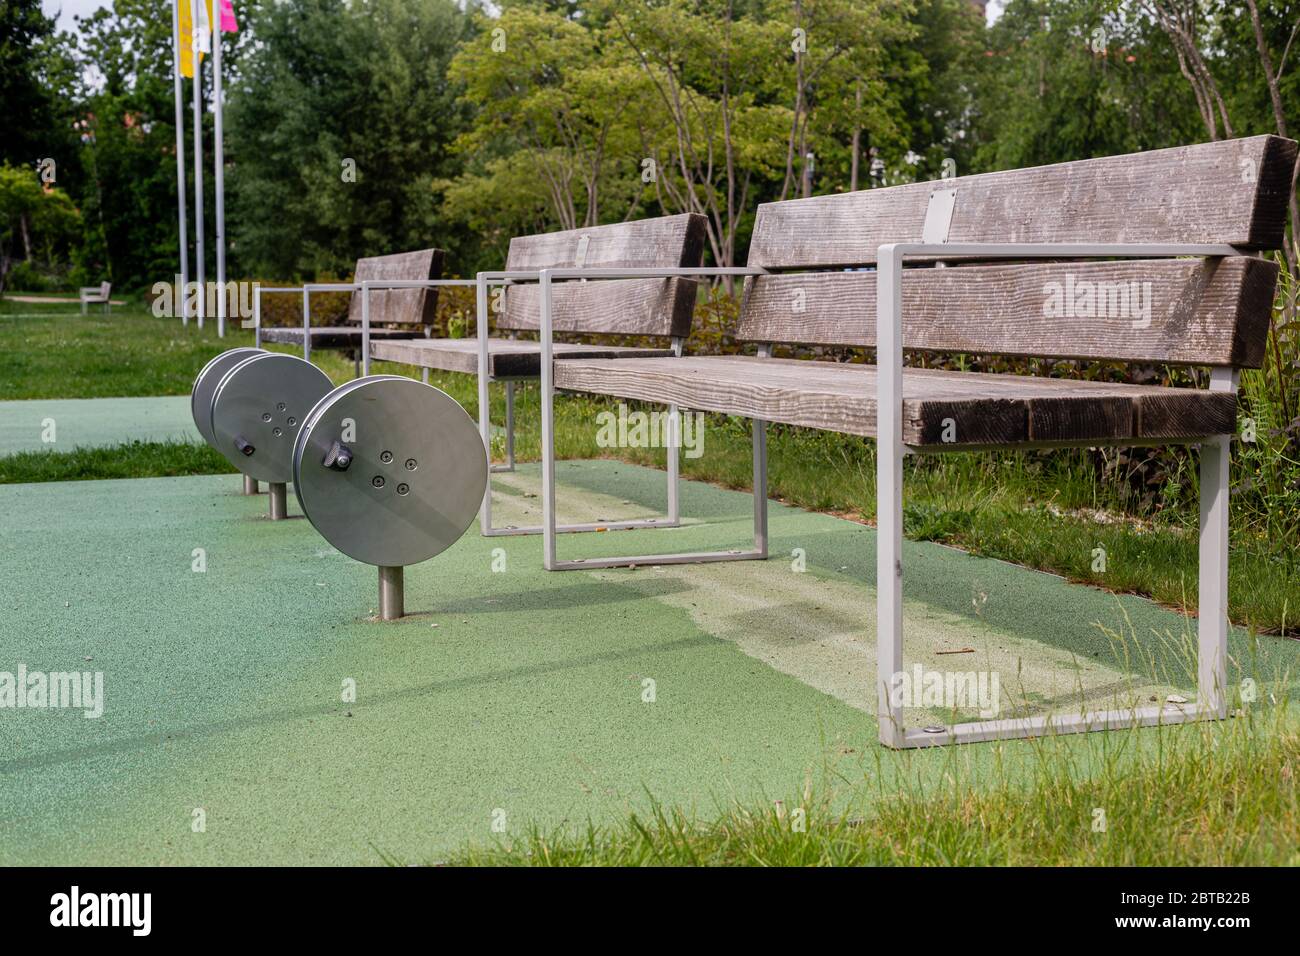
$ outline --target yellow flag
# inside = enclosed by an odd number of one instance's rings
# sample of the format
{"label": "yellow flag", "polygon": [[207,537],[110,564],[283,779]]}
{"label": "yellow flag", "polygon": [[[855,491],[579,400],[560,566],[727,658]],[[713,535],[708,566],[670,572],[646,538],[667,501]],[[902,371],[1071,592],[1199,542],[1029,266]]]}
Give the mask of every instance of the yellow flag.
{"label": "yellow flag", "polygon": [[[193,34],[194,26],[191,14],[191,0],[176,0],[179,17],[178,37],[180,70],[182,76],[192,78],[194,74],[193,45]],[[212,0],[205,0],[201,13],[204,14],[200,27],[206,29],[206,34],[202,39],[202,46],[210,49],[210,41]],[[201,49],[198,57],[201,64],[203,54]]]}

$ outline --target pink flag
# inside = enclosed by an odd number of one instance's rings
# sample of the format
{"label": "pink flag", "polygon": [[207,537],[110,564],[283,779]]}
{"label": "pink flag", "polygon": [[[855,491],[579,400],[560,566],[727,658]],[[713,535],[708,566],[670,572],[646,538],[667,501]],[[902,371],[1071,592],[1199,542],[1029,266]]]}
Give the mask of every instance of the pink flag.
{"label": "pink flag", "polygon": [[233,11],[232,0],[220,0],[220,30],[223,32],[238,32],[238,25]]}

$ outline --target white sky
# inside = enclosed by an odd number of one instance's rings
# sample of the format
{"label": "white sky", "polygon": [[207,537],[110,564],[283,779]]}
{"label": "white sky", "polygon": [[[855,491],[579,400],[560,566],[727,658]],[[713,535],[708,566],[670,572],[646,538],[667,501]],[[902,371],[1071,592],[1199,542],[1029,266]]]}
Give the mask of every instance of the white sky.
{"label": "white sky", "polygon": [[111,0],[42,0],[42,6],[44,13],[48,16],[52,16],[58,13],[58,28],[63,31],[76,32],[76,24],[73,17],[89,15],[99,8],[111,6]]}

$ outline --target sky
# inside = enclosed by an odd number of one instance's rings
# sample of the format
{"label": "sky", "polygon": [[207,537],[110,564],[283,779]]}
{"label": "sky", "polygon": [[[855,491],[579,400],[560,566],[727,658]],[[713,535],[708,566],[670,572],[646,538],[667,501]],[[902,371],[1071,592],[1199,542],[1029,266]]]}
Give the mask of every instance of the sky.
{"label": "sky", "polygon": [[102,6],[111,6],[111,0],[42,0],[42,6],[44,13],[48,16],[52,16],[59,12],[58,23],[58,28],[63,31],[76,32],[76,25],[73,17],[78,15],[85,16]]}
{"label": "sky", "polygon": [[[42,7],[47,16],[51,16],[60,11],[58,25],[60,30],[75,31],[76,25],[73,18],[78,15],[85,16],[101,6],[109,6],[112,0],[42,0]],[[991,24],[1000,14],[1005,0],[990,0],[988,7],[988,19]]]}

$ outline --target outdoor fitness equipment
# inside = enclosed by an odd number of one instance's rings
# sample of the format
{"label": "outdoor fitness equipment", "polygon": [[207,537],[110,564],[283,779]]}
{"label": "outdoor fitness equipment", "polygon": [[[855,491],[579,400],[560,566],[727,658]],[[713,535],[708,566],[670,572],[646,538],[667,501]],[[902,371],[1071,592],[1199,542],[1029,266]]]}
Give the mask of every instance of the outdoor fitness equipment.
{"label": "outdoor fitness equipment", "polygon": [[309,411],[298,433],[292,455],[292,479],[300,507],[315,528],[341,553],[379,568],[379,618],[390,621],[404,615],[403,568],[435,557],[460,538],[479,512],[488,480],[488,456],[476,424],[459,403],[437,388],[401,376],[379,375],[353,380],[331,391]]}
{"label": "outdoor fitness equipment", "polygon": [[[191,399],[192,418],[200,434],[209,445],[215,447],[215,440],[211,430],[211,401],[217,385],[226,372],[244,358],[266,350],[245,347],[227,350],[211,359],[198,374],[192,386]],[[243,494],[250,495],[259,493],[257,481],[243,474]]]}
{"label": "outdoor fitness equipment", "polygon": [[[192,399],[196,423],[210,444],[255,484],[258,480],[268,482],[268,515],[273,521],[287,517],[286,485],[292,474],[292,453],[297,433],[307,413],[333,386],[329,378],[317,367],[295,356],[246,348],[232,350],[213,360],[196,381]],[[205,428],[203,405],[208,408]]]}

